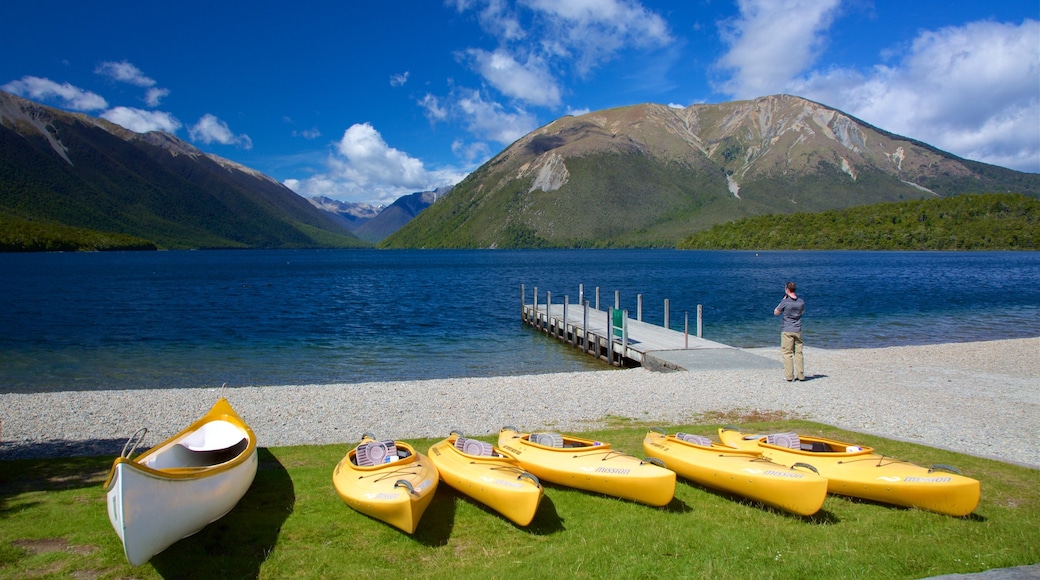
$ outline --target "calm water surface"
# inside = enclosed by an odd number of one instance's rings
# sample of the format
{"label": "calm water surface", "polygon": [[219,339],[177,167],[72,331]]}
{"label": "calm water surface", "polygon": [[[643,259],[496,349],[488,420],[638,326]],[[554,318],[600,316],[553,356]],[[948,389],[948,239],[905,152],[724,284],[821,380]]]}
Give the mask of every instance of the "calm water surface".
{"label": "calm water surface", "polygon": [[597,286],[605,309],[619,290],[623,307],[635,315],[637,294],[643,294],[643,319],[662,324],[666,297],[670,302],[670,326],[681,330],[686,311],[693,327],[698,303],[703,305],[705,338],[737,346],[770,346],[778,343],[779,322],[771,315],[788,279],[796,280],[807,305],[804,331],[807,345],[828,348],[854,348],[1040,336],[1040,252],[949,253],[945,252],[685,252],[665,250],[435,251],[314,250],[274,251],[235,251],[0,255],[0,392],[117,388],[307,384],[539,373],[603,368],[598,363],[520,324],[520,286],[524,284],[529,302],[534,288],[577,303],[579,284],[593,303]]}

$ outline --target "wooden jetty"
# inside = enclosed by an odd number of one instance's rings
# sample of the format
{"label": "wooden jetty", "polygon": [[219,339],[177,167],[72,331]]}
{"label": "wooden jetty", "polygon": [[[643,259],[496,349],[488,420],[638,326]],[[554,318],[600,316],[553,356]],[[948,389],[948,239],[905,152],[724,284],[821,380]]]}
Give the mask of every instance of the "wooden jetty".
{"label": "wooden jetty", "polygon": [[[584,297],[583,289],[579,291],[579,304],[570,304],[567,296],[560,302],[554,304],[551,292],[546,292],[544,301],[540,301],[537,286],[534,290],[532,302],[527,303],[523,284],[521,286],[522,321],[588,354],[615,366],[645,366],[656,369],[684,370],[685,363],[671,364],[667,359],[673,359],[676,352],[711,349],[737,351],[733,347],[701,338],[699,330],[702,326],[699,306],[695,336],[690,334],[688,318],[684,321],[682,331],[643,322],[641,314],[642,307],[641,296],[638,316],[633,320],[627,311],[613,308],[602,310],[598,308],[599,298],[597,288],[596,307],[592,306]],[[669,307],[665,301],[665,320],[667,325]],[[619,301],[615,293],[615,304]]]}

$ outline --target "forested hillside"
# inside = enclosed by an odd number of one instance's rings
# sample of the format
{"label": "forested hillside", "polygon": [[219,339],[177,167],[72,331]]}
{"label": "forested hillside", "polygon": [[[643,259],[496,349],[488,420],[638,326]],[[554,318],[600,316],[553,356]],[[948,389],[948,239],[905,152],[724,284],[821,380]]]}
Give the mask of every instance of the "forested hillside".
{"label": "forested hillside", "polygon": [[1017,194],[966,194],[939,199],[878,204],[825,212],[758,216],[718,225],[683,239],[676,247],[682,249],[796,250],[802,249],[903,250],[1040,250],[1040,199]]}

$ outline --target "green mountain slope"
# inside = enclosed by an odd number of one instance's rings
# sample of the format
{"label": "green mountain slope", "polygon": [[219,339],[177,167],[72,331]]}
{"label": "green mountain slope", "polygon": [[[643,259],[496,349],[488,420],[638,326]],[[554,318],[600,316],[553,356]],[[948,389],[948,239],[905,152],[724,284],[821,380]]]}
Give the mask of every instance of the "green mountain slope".
{"label": "green mountain slope", "polygon": [[947,198],[878,204],[824,212],[758,216],[718,225],[683,239],[676,247],[682,249],[730,249],[753,250],[829,249],[882,250],[1040,250],[1040,199],[1017,194],[966,194]]}
{"label": "green mountain slope", "polygon": [[240,248],[351,247],[367,245],[294,192],[264,175],[207,153],[164,133],[134,133],[100,119],[58,111],[0,91],[0,214],[11,219],[61,225],[90,231],[128,235],[150,241],[160,248]]}
{"label": "green mountain slope", "polygon": [[883,202],[938,198],[972,192],[1014,192],[1040,197],[1040,176],[964,160],[928,145],[882,131],[831,108],[793,96],[779,95],[748,101],[677,108],[645,104],[561,118],[525,136],[478,169],[396,233],[384,240],[379,247],[631,247],[672,246],[682,237],[717,224],[757,215],[823,211]]}

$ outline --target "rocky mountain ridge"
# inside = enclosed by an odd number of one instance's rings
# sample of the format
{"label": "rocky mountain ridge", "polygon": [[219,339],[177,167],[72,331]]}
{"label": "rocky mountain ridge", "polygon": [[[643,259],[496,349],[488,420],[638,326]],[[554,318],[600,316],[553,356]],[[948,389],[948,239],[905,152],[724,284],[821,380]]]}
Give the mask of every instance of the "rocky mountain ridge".
{"label": "rocky mountain ridge", "polygon": [[384,242],[385,247],[531,247],[671,246],[682,237],[720,223],[753,215],[820,211],[888,201],[946,196],[970,192],[1016,192],[1040,197],[1040,177],[956,157],[924,143],[889,133],[827,106],[790,95],[774,95],[752,100],[678,108],[653,104],[634,105],[557,119],[520,139],[472,173],[447,196]]}

